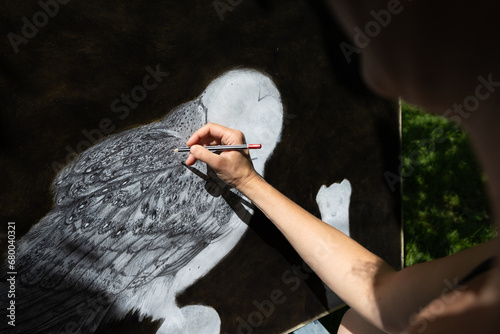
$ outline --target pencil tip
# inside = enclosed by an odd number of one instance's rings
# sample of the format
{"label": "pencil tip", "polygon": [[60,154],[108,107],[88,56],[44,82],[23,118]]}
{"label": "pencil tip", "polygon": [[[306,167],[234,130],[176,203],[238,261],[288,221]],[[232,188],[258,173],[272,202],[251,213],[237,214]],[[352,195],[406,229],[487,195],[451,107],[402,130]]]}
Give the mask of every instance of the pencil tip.
{"label": "pencil tip", "polygon": [[177,152],[178,152],[178,148],[177,148],[172,151]]}

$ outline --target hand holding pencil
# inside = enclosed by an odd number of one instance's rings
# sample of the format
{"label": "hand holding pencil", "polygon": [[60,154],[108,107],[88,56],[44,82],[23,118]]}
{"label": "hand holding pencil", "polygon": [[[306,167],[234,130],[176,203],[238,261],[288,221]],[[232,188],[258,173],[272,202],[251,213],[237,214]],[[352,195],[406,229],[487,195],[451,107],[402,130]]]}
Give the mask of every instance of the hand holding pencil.
{"label": "hand holding pencil", "polygon": [[[261,144],[243,144],[239,145],[220,145],[208,146],[204,146],[204,148],[212,152],[218,152],[234,150],[253,149],[259,149],[261,148]],[[190,146],[185,146],[187,147],[182,147],[174,149],[174,152],[190,152]]]}
{"label": "hand holding pencil", "polygon": [[194,133],[186,143],[190,148],[190,153],[186,161],[186,165],[193,165],[198,160],[204,162],[214,170],[220,179],[229,185],[237,189],[246,183],[254,177],[258,175],[254,169],[252,162],[247,149],[229,150],[225,150],[218,154],[214,153],[202,146],[207,145],[213,146],[218,145],[241,145],[245,144],[245,139],[244,134],[240,131],[232,129],[213,123],[208,123]]}

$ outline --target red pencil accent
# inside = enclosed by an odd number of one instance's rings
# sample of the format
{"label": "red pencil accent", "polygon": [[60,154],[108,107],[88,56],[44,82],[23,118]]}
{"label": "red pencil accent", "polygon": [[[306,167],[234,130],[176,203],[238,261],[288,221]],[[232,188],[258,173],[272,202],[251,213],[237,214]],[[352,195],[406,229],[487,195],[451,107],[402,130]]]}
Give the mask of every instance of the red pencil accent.
{"label": "red pencil accent", "polygon": [[[240,145],[223,145],[207,146],[203,146],[207,149],[211,151],[219,151],[232,150],[253,149],[259,149],[261,148],[261,144],[244,144]],[[174,149],[174,152],[188,152],[190,151],[190,147],[180,147],[182,148],[178,148]]]}

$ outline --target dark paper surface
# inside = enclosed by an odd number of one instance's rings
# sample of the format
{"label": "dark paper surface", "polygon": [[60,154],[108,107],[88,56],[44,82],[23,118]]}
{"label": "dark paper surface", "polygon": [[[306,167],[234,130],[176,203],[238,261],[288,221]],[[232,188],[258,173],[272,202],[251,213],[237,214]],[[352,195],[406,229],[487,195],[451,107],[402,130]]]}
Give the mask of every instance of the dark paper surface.
{"label": "dark paper surface", "polygon": [[[391,187],[385,176],[386,171],[397,172],[399,163],[399,117],[397,104],[374,96],[361,82],[356,58],[348,62],[338,45],[345,39],[321,1],[115,1],[93,2],[75,0],[48,10],[35,1],[7,2],[0,15],[2,24],[0,89],[1,93],[0,149],[2,246],[7,244],[7,221],[15,222],[17,240],[53,208],[51,184],[57,173],[72,159],[102,137],[161,119],[178,105],[196,98],[214,78],[233,68],[253,68],[268,74],[280,92],[285,114],[281,139],[265,169],[266,180],[318,218],[319,211],[315,200],[319,187],[348,179],[352,186],[350,209],[350,236],[397,268],[401,265],[400,192],[398,183]],[[323,284],[307,267],[275,227],[259,212],[250,221],[250,228],[229,255],[204,277],[177,296],[179,306],[199,304],[214,307],[221,318],[221,333],[282,333],[326,313],[329,309]],[[122,320],[102,323],[98,333],[153,333],[160,324],[131,314]]]}

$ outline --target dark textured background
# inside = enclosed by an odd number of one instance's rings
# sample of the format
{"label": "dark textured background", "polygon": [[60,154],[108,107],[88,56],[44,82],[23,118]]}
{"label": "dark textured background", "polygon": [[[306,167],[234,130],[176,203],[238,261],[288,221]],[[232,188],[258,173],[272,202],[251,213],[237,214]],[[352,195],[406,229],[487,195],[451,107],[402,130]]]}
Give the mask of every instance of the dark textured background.
{"label": "dark textured background", "polygon": [[[0,141],[0,221],[2,225],[2,242],[5,246],[7,221],[15,221],[18,238],[50,210],[52,203],[50,186],[57,170],[73,157],[69,152],[83,148],[88,140],[83,131],[95,133],[104,117],[116,132],[161,118],[174,107],[199,95],[210,81],[225,71],[237,67],[251,67],[264,71],[272,77],[281,93],[286,115],[282,139],[266,169],[266,180],[313,214],[320,216],[314,199],[320,186],[348,178],[353,188],[350,210],[351,236],[396,267],[401,264],[400,191],[391,192],[384,178],[384,172],[397,170],[399,151],[399,122],[396,104],[380,99],[369,92],[359,78],[356,60],[348,65],[337,45],[344,39],[321,1],[277,0],[264,1],[244,0],[220,18],[211,1],[139,1],[72,1],[59,7],[59,12],[15,53],[7,37],[9,31],[22,36],[23,16],[33,23],[33,15],[41,10],[37,1],[16,1],[6,0],[0,13],[0,96],[1,100]],[[257,309],[253,303],[270,299],[271,291],[279,289],[286,298],[253,333],[280,333],[327,311],[323,285],[316,277],[299,268],[303,263],[283,237],[261,213],[252,219],[251,228],[234,250],[215,269],[178,297],[179,305],[201,303],[215,307],[222,319],[222,332],[237,333],[238,317],[245,320]],[[112,102],[142,83],[146,66],[157,67],[170,75],[122,120],[111,108]],[[101,332],[150,332],[158,323],[140,322],[132,315],[123,321],[102,326]]]}

